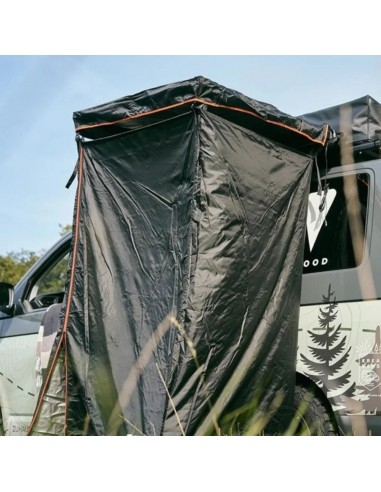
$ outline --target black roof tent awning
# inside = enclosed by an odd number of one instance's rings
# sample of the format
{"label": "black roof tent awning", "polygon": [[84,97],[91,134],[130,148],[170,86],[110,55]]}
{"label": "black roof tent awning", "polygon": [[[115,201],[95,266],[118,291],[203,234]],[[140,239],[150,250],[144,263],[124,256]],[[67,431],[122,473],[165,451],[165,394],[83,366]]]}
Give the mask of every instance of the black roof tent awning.
{"label": "black roof tent awning", "polygon": [[381,138],[381,104],[369,95],[367,95],[357,99],[338,105],[327,108],[300,116],[300,118],[310,125],[321,125],[325,123],[330,125],[333,130],[343,138],[345,143],[350,143],[357,144],[364,141],[371,141]]}

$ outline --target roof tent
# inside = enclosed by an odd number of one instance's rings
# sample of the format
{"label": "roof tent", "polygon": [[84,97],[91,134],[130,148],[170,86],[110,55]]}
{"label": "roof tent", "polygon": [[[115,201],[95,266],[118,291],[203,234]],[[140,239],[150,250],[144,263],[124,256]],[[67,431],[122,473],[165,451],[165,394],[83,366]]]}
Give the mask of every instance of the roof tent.
{"label": "roof tent", "polygon": [[376,159],[381,157],[381,104],[369,95],[338,105],[320,110],[300,116],[307,124],[318,125],[325,123],[329,124],[332,129],[336,134],[338,138],[332,138],[327,149],[326,155],[320,154],[317,164],[319,169],[326,172],[331,167],[342,164],[343,165],[371,159]]}
{"label": "roof tent", "polygon": [[300,116],[306,123],[319,126],[327,122],[337,133],[341,133],[347,142],[357,143],[381,138],[381,104],[369,95],[367,95],[355,100]]}
{"label": "roof tent", "polygon": [[282,432],[291,414],[293,392],[303,249],[310,177],[315,154],[326,145],[330,132],[328,125],[315,126],[204,78],[197,78],[149,90],[73,114],[79,149],[78,180],[71,259],[61,323],[29,434],[162,435],[202,435],[240,433]]}

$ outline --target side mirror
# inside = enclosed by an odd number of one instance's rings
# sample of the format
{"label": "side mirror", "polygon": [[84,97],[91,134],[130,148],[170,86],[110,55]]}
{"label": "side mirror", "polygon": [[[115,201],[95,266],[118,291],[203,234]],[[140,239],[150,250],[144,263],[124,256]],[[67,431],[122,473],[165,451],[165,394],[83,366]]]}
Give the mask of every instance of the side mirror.
{"label": "side mirror", "polygon": [[14,311],[14,288],[11,284],[0,282],[0,311],[8,315],[13,315]]}

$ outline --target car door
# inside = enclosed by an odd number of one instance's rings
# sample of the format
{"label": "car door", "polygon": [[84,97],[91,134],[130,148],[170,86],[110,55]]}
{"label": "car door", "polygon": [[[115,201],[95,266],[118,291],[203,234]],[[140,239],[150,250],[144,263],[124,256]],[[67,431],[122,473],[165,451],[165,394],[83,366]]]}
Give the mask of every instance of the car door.
{"label": "car door", "polygon": [[12,317],[0,312],[0,407],[3,423],[3,432],[7,435],[22,435],[26,433],[36,405],[38,394],[36,383],[36,352],[37,338],[42,318],[48,307],[63,300],[69,259],[70,237],[60,241],[42,258],[36,263],[15,288],[15,313]]}

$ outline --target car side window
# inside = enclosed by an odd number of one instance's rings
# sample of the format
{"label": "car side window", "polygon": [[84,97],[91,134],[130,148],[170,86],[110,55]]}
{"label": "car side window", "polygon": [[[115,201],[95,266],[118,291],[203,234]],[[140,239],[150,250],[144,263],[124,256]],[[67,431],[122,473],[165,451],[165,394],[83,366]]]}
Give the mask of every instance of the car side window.
{"label": "car side window", "polygon": [[33,310],[36,309],[46,308],[53,304],[63,301],[69,258],[69,252],[67,252],[55,262],[37,278],[30,288],[26,298]]}
{"label": "car side window", "polygon": [[370,179],[370,175],[366,173],[357,173],[352,175],[331,178],[327,179],[328,191],[321,212],[318,205],[322,202],[322,196],[317,191],[317,183],[312,184],[309,198],[307,222],[307,235],[305,243],[303,273],[309,273],[356,268],[363,260]]}

